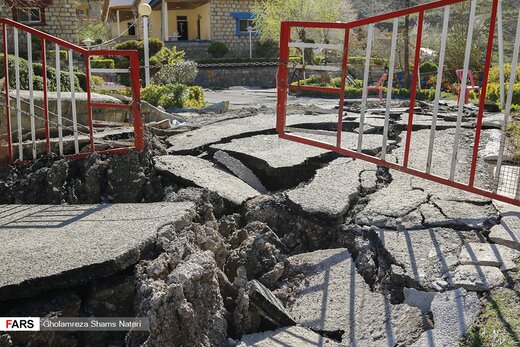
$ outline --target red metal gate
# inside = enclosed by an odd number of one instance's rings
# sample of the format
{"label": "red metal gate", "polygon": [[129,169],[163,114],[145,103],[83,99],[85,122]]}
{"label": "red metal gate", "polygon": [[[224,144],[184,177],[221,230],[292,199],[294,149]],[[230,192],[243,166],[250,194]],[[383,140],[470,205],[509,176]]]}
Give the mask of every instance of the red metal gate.
{"label": "red metal gate", "polygon": [[[464,94],[456,105],[456,116],[451,153],[444,153],[446,158],[436,159],[435,142],[439,120],[439,106],[442,83],[436,83],[435,96],[429,130],[427,155],[413,162],[409,159],[414,155],[413,139],[416,134],[414,127],[415,105],[419,80],[419,60],[424,28],[425,15],[436,12],[444,18],[441,37],[437,81],[442,81],[450,23],[450,12],[455,6],[469,6],[469,18],[466,35],[465,54],[459,90],[465,91],[468,87],[469,68],[477,6],[477,0],[442,0],[415,7],[347,23],[297,22],[283,22],[281,26],[280,51],[280,63],[277,75],[278,102],[277,107],[277,132],[281,138],[329,150],[473,193],[520,206],[520,190],[518,186],[520,175],[518,165],[508,166],[513,160],[506,155],[510,139],[505,134],[505,129],[511,121],[511,103],[520,43],[520,13],[518,19],[517,33],[512,60],[512,70],[504,113],[504,124],[493,173],[494,181],[477,185],[477,165],[483,165],[479,153],[489,73],[494,52],[495,28],[498,22],[498,43],[501,71],[501,95],[503,100],[505,87],[503,71],[502,0],[488,0],[489,16],[486,23],[489,27],[478,105],[478,112],[474,127],[470,131],[462,126],[464,115]],[[402,150],[403,157],[387,161],[388,135],[391,111],[399,20],[407,16],[416,20],[415,52],[409,109]],[[378,27],[391,28],[391,38],[381,151],[379,157],[363,153],[363,140],[369,88],[369,73],[375,31]],[[286,126],[288,94],[293,90],[336,95],[339,99],[339,106],[336,131],[331,133],[331,141],[324,140],[323,130],[317,138],[307,136],[311,132]],[[359,128],[355,146],[343,145],[354,133],[345,133],[343,129],[346,86],[349,72],[352,43],[359,45],[363,40],[365,55],[363,74],[363,89],[359,114]],[[290,73],[308,73],[314,71],[327,78],[336,74],[340,80],[335,87],[292,83]],[[321,63],[305,62],[308,50],[331,52],[338,52],[336,62],[333,58],[326,64]],[[461,145],[468,136],[472,137],[468,153],[464,157]],[[308,37],[312,30],[323,43],[309,43]],[[438,164],[444,161],[451,164],[442,174]],[[298,49],[302,54],[296,57],[289,56]],[[467,161],[467,168],[460,163]]]}
{"label": "red metal gate", "polygon": [[[5,87],[4,91],[5,119],[0,120],[0,145],[0,161],[7,162],[35,159],[43,153],[56,152],[65,157],[79,158],[89,156],[92,152],[105,153],[121,153],[133,149],[141,151],[144,145],[140,105],[139,59],[137,51],[127,50],[89,50],[9,19],[0,18],[3,31],[3,42]],[[91,85],[91,58],[97,56],[127,57],[129,68],[125,71],[130,75],[131,89],[131,103],[116,103],[96,102],[92,100]],[[120,141],[100,140],[96,135],[93,118],[93,110],[104,108],[128,109],[132,117],[129,121],[130,141]],[[75,88],[77,71],[83,71],[85,78],[86,110],[87,116],[83,123],[78,117],[78,92]],[[42,101],[39,106],[35,101],[36,85],[40,80],[42,85]],[[56,104],[50,110],[49,99],[51,82],[55,83],[56,92],[52,95],[56,100]],[[27,71],[28,76],[27,90],[22,90],[21,71]],[[67,138],[64,129],[70,132],[71,149],[64,148]],[[41,63],[41,77],[35,74],[33,63]],[[36,126],[37,122],[43,125],[44,135],[39,134]],[[70,92],[62,92],[62,84],[70,84]],[[96,146],[97,140],[103,142],[101,149]],[[53,71],[54,76],[48,76],[48,71]],[[49,65],[48,60],[53,60],[55,64]],[[21,94],[28,94],[24,101]],[[66,66],[65,72],[62,71],[62,65]],[[50,47],[53,51],[48,55]],[[15,58],[11,62],[9,56]],[[24,40],[26,45],[19,43]],[[28,104],[22,106],[23,101]],[[11,91],[10,84],[14,86]],[[67,73],[70,79],[66,78]]]}

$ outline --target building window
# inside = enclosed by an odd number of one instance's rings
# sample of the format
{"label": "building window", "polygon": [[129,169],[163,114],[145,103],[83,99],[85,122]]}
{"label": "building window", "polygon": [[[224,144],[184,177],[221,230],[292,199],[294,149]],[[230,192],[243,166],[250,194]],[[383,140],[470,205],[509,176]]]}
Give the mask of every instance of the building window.
{"label": "building window", "polygon": [[42,23],[42,12],[40,8],[23,8],[17,10],[17,21],[21,23],[32,24],[38,24]]}
{"label": "building window", "polygon": [[136,35],[136,31],[135,27],[133,23],[127,23],[128,32],[128,36],[134,36]]}
{"label": "building window", "polygon": [[254,29],[252,31],[255,36],[257,33],[254,19],[254,15],[251,13],[235,12],[230,14],[234,19],[235,17],[236,25],[236,33],[234,33],[238,36],[242,36],[249,35],[248,29],[246,28],[250,27]]}

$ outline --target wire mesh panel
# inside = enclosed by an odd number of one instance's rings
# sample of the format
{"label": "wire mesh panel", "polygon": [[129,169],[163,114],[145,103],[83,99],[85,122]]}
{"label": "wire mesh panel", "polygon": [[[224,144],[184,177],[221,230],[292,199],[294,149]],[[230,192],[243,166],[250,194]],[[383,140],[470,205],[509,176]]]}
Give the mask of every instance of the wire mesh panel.
{"label": "wire mesh panel", "polygon": [[[511,21],[502,11],[508,0],[442,0],[348,23],[283,22],[281,27],[280,62],[277,78],[278,97],[277,114],[277,133],[282,138],[326,149],[470,192],[520,205],[518,197],[520,129],[511,113],[520,41],[520,12],[514,5],[517,33],[506,42],[516,41],[513,48],[504,43],[504,20]],[[328,95],[338,99],[338,117],[336,131],[310,131],[286,126],[287,97],[289,93],[323,96]],[[437,71],[430,72],[429,80],[424,80],[420,70],[422,54],[427,54],[430,46],[436,47]],[[488,88],[494,89],[489,96],[501,106],[503,112],[492,115],[487,113]],[[497,66],[500,75],[496,83],[488,83],[490,71],[493,65]],[[354,133],[343,131],[349,121],[359,122],[359,127]],[[457,100],[445,100],[443,92],[448,89],[454,90],[458,95]],[[511,75],[504,77],[504,60],[511,57]],[[412,63],[401,74],[403,50]],[[346,99],[359,98],[356,110],[347,109]],[[431,19],[438,18],[437,36],[432,36]],[[399,88],[404,84],[410,87],[404,101]],[[384,58],[384,67],[379,69],[373,65],[374,60]],[[430,102],[419,107],[417,101],[426,97]],[[402,22],[406,23],[406,40],[402,39]],[[474,43],[478,40],[486,43],[481,49]],[[400,136],[391,136],[397,126]],[[490,150],[490,139],[495,139],[494,148]],[[378,128],[377,136],[367,130]],[[448,86],[448,79],[459,80]]]}

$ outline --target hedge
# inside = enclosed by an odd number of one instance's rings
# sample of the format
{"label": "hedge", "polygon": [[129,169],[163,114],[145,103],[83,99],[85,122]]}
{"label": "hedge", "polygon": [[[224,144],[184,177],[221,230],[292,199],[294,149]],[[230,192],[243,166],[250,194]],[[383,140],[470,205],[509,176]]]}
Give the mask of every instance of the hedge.
{"label": "hedge", "polygon": [[[487,99],[488,99],[494,102],[499,102],[500,98],[500,84],[498,83],[489,83],[487,89]],[[520,84],[515,84],[513,87],[513,93],[512,104],[519,105],[520,105]],[[505,91],[507,95],[509,88],[509,83],[506,83],[505,87]]]}
{"label": "hedge", "polygon": [[[118,44],[113,47],[117,50],[136,50],[138,51],[140,62],[144,61],[144,45],[143,41],[130,40]],[[151,57],[157,54],[164,47],[164,43],[158,39],[154,38],[149,38],[149,56]]]}
{"label": "hedge", "polygon": [[92,68],[111,69],[115,68],[115,63],[114,59],[103,59],[97,58],[99,59],[93,59],[91,62],[91,66]]}
{"label": "hedge", "polygon": [[152,84],[146,87],[141,90],[141,99],[155,106],[160,106],[166,109],[195,108],[203,107],[204,101],[202,88],[198,86],[194,86],[190,87],[179,83],[170,83],[172,84],[160,85]]}
{"label": "hedge", "polygon": [[[27,60],[19,57],[20,87],[23,90],[29,90],[28,65]],[[33,63],[33,90],[43,90],[43,66],[39,63]],[[57,91],[56,82],[56,70],[52,67],[48,66],[46,67],[47,75],[47,85],[48,91]],[[15,70],[15,60],[14,56],[10,55],[8,57],[9,87],[14,88],[16,87]],[[61,71],[60,79],[61,91],[67,92],[70,91],[70,77],[69,73],[65,71]],[[79,72],[75,72],[74,82],[75,80],[75,89],[78,93],[84,91],[86,83],[82,87],[80,83],[80,77],[86,74]],[[4,55],[0,52],[0,78],[4,78]]]}
{"label": "hedge", "polygon": [[[62,61],[68,60],[68,51],[64,50],[59,50],[59,52],[60,60],[64,60]],[[55,60],[56,55],[56,51],[54,50],[49,50],[46,54],[47,58],[49,58],[53,60]]]}

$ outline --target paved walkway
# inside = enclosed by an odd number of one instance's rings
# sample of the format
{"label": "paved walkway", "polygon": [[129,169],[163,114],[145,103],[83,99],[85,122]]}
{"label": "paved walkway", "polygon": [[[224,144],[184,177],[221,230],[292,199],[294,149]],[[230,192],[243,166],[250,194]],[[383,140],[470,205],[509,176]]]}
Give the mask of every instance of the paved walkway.
{"label": "paved walkway", "polygon": [[24,297],[33,295],[44,290],[75,285],[118,272],[139,261],[142,255],[167,225],[190,222],[194,209],[193,203],[153,203],[152,204],[78,205],[0,205],[0,274],[0,301],[17,297]]}

